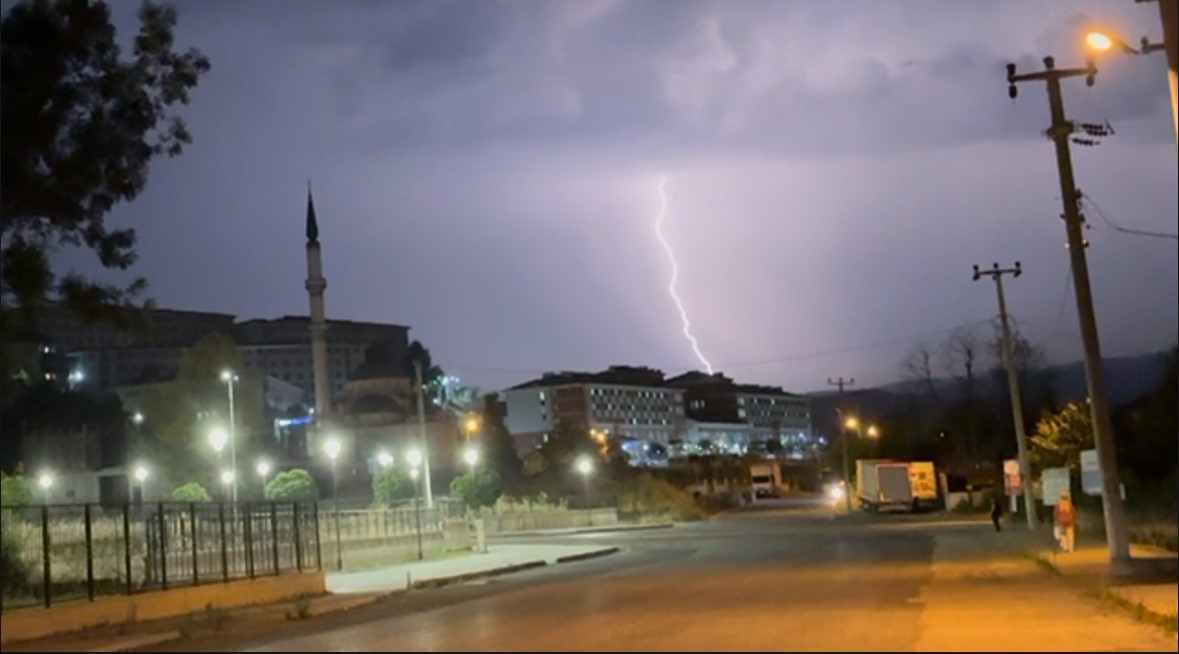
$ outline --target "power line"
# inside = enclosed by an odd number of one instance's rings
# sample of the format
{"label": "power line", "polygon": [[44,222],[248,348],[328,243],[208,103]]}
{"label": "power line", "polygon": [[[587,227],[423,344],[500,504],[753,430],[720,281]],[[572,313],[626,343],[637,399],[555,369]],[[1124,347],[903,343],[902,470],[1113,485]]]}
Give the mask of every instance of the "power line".
{"label": "power line", "polygon": [[1107,226],[1116,231],[1127,234],[1141,236],[1157,238],[1163,238],[1175,240],[1179,240],[1179,234],[1174,234],[1128,228],[1121,226],[1108,217],[1092,199],[1088,194],[1077,191],[1083,201],[1094,210]]}

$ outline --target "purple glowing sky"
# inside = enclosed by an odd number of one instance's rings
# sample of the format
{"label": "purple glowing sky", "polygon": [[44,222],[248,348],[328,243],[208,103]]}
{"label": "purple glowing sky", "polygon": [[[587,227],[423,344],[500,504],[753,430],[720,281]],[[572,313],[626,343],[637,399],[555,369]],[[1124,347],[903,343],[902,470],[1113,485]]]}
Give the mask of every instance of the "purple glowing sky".
{"label": "purple glowing sky", "polygon": [[[1008,286],[1011,312],[1060,361],[1079,355],[1052,147],[1041,135],[1048,113],[1043,88],[1026,84],[1017,103],[1008,101],[1002,64],[1013,58],[1027,72],[1049,53],[1065,66],[1082,62],[1077,40],[1086,17],[1100,18],[1128,36],[1161,37],[1156,7],[1132,2],[698,2],[694,1],[456,2],[201,1],[180,3],[179,43],[202,48],[214,64],[185,113],[196,142],[182,157],[155,165],[147,193],[112,217],[140,230],[142,259],[134,272],[147,275],[160,305],[261,317],[306,313],[302,227],[305,180],[313,178],[324,252],[329,317],[407,323],[446,369],[490,389],[548,370],[601,368],[614,362],[653,365],[673,374],[697,366],[666,290],[669,268],[653,230],[659,173],[670,174],[667,231],[681,263],[680,289],[702,347],[717,368],[741,379],[807,390],[824,387],[827,376],[855,376],[860,386],[893,381],[903,351],[932,332],[994,315],[993,288],[970,280],[970,265],[1022,260],[1026,274]],[[1074,149],[1079,186],[1116,222],[1139,229],[1176,232],[1177,171],[1163,56],[1104,61],[1095,88],[1072,79],[1066,97],[1071,118],[1112,122],[1118,134],[1101,147]],[[1103,342],[1108,355],[1153,351],[1176,342],[1179,287],[1175,241],[1117,234],[1090,212],[1091,265]],[[131,26],[136,3],[115,3],[118,22]]]}

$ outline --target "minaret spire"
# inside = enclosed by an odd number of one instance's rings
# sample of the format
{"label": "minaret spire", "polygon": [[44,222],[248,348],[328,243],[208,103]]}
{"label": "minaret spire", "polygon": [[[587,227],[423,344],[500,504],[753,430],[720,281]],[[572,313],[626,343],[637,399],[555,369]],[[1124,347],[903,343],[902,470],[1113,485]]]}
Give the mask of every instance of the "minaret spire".
{"label": "minaret spire", "polygon": [[329,373],[330,367],[326,336],[328,329],[324,297],[327,283],[323,275],[321,246],[318,239],[319,233],[309,178],[308,183],[306,221],[306,251],[307,273],[305,285],[309,298],[309,325],[312,349],[315,399],[315,420],[317,425],[322,426],[324,420],[332,411],[332,393]]}
{"label": "minaret spire", "polygon": [[306,236],[309,243],[318,241],[319,232],[313,200],[310,177],[308,178],[307,189],[306,229]]}

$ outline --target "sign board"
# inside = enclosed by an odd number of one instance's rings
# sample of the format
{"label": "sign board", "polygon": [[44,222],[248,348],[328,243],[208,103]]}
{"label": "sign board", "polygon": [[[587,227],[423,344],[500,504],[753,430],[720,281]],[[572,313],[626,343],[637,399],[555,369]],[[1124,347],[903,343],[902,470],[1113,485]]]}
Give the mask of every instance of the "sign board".
{"label": "sign board", "polygon": [[1020,468],[1018,460],[1006,460],[1003,465],[1004,475],[1004,483],[1006,494],[1013,496],[1018,495],[1021,491],[1022,480],[1020,473]]}
{"label": "sign board", "polygon": [[1065,492],[1070,492],[1070,476],[1068,467],[1045,469],[1042,474],[1043,502],[1045,506],[1055,506],[1061,494]]}
{"label": "sign board", "polygon": [[1080,452],[1081,479],[1083,492],[1088,495],[1098,496],[1102,494],[1102,484],[1100,467],[1096,449],[1085,450]]}

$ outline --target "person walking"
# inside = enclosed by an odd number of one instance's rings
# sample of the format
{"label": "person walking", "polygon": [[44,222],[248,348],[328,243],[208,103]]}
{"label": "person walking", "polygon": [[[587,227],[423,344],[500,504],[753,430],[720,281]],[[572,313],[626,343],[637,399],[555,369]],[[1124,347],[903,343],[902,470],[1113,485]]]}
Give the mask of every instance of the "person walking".
{"label": "person walking", "polygon": [[1056,538],[1062,550],[1066,552],[1072,552],[1075,548],[1076,509],[1068,492],[1064,491],[1060,495],[1054,511],[1054,530]]}
{"label": "person walking", "polygon": [[1002,503],[998,495],[995,495],[992,499],[991,513],[990,513],[993,525],[996,532],[1002,532],[1001,521],[1003,514],[1003,508]]}

